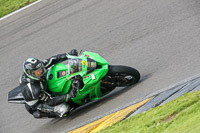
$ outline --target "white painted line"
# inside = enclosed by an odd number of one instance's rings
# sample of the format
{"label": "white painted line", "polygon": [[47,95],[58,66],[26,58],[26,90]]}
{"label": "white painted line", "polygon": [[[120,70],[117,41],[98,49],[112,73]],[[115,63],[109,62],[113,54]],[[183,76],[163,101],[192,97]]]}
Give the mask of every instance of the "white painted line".
{"label": "white painted line", "polygon": [[0,21],[13,15],[23,10],[36,4],[42,1],[43,0],[38,0],[24,7],[20,8],[20,9],[13,12],[1,18],[0,17]]}

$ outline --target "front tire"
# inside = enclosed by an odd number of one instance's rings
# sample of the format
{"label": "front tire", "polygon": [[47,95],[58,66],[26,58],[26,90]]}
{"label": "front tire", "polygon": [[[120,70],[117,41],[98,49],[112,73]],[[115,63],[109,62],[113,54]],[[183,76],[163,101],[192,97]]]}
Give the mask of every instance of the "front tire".
{"label": "front tire", "polygon": [[113,81],[116,85],[116,86],[120,87],[125,86],[129,86],[138,82],[139,82],[140,78],[140,74],[139,71],[134,68],[127,66],[115,66],[113,65],[112,67],[111,65],[108,73],[108,77],[109,75]]}

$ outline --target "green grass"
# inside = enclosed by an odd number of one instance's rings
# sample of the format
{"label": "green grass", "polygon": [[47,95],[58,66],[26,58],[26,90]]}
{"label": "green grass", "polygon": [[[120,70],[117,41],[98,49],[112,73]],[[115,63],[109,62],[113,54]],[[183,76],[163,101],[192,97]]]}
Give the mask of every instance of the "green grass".
{"label": "green grass", "polygon": [[35,1],[37,0],[0,0],[0,18],[18,9]]}
{"label": "green grass", "polygon": [[200,125],[199,127],[200,119],[200,91],[199,91],[191,93],[187,93],[180,97],[165,104],[165,105],[154,108],[144,113],[134,116],[129,119],[117,123],[112,126],[100,131],[100,133],[200,133]]}

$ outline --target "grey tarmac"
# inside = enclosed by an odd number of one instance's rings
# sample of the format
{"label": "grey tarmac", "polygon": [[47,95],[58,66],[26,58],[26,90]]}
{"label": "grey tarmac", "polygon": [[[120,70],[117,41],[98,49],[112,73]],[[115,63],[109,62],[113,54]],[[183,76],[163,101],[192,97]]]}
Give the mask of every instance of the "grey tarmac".
{"label": "grey tarmac", "polygon": [[[12,16],[0,21],[0,95],[0,132],[3,133],[57,133],[66,131],[76,126],[121,107],[167,87],[199,74],[200,72],[200,63],[199,59],[200,55],[200,9],[200,0],[116,0],[42,0],[41,2],[22,11]],[[138,84],[125,90],[118,89],[104,99],[75,112],[70,117],[63,119],[35,119],[25,111],[24,105],[10,104],[7,101],[7,93],[19,84],[19,78],[23,71],[22,66],[24,60],[29,57],[35,57],[41,59],[45,59],[53,55],[74,49],[73,48],[96,52],[103,56],[111,64],[116,64],[132,66],[141,72],[142,79]]]}

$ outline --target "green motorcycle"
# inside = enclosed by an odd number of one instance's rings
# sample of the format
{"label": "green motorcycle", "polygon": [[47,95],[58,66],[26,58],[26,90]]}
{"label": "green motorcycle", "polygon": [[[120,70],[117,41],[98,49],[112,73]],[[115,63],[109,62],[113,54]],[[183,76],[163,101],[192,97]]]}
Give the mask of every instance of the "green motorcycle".
{"label": "green motorcycle", "polygon": [[[135,69],[131,67],[125,66],[119,66],[109,65],[107,61],[98,54],[96,53],[86,51],[78,56],[74,56],[68,55],[68,59],[66,64],[62,63],[58,63],[49,69],[47,75],[48,91],[52,96],[65,95],[71,91],[75,91],[76,95],[69,104],[72,110],[83,105],[92,101],[98,100],[98,99],[107,94],[117,87],[123,87],[132,85],[136,83],[140,80],[140,73]],[[24,99],[21,93],[21,87],[17,87],[8,93],[8,101],[12,103],[25,103]],[[81,81],[81,85],[80,82],[74,81]]]}

